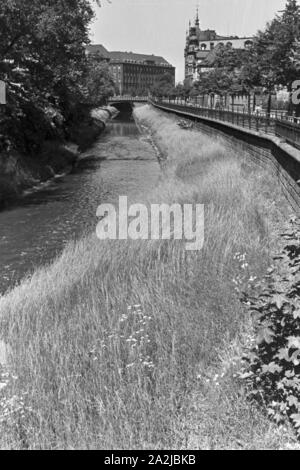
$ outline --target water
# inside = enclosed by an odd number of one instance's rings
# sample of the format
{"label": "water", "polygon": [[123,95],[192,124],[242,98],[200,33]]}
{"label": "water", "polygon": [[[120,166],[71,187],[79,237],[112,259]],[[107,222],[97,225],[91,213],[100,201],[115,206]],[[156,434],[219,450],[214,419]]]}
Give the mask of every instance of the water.
{"label": "water", "polygon": [[45,264],[59,254],[68,242],[94,230],[97,224],[96,211],[99,203],[117,203],[120,195],[126,195],[132,200],[141,198],[141,192],[147,193],[157,182],[160,171],[155,152],[146,137],[140,134],[134,121],[120,119],[108,125],[107,131],[100,138],[94,147],[84,154],[77,167],[71,174],[57,178],[38,190],[28,194],[14,206],[0,213],[0,293],[4,293],[37,267]]}

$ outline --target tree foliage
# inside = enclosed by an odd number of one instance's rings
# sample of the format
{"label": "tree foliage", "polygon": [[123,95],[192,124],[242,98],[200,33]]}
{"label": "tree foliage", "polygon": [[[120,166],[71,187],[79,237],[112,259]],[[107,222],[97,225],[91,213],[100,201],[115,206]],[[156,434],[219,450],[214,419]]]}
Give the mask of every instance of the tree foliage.
{"label": "tree foliage", "polygon": [[299,275],[300,261],[300,221],[295,217],[288,226],[286,231],[282,235],[284,245],[282,251],[275,259],[275,265],[270,269],[265,281],[260,287],[260,291],[257,296],[245,297],[244,301],[248,300],[249,307],[254,316],[256,339],[254,346],[246,352],[244,369],[241,374],[241,379],[246,380],[250,388],[251,397],[264,402],[270,416],[278,423],[288,417],[291,421],[300,437],[300,279]]}
{"label": "tree foliage", "polygon": [[170,73],[165,73],[161,75],[155,80],[155,82],[153,86],[152,85],[151,92],[156,96],[161,97],[166,96],[170,96],[174,95],[174,78],[172,74]]}
{"label": "tree foliage", "polygon": [[84,80],[86,88],[86,99],[87,103],[95,106],[104,104],[107,98],[114,95],[115,91],[115,85],[112,77],[110,73],[108,64],[92,58],[89,58],[88,61],[87,71],[85,80]]}
{"label": "tree foliage", "polygon": [[262,89],[271,97],[277,86],[287,86],[289,91],[294,80],[299,79],[300,61],[300,8],[295,0],[287,0],[284,11],[277,15],[266,27],[264,31],[259,31],[254,38],[253,46],[245,51],[226,46],[218,46],[214,53],[214,58],[211,64],[211,70],[201,74],[199,82],[194,84],[189,96],[200,94],[217,94],[222,96],[227,95],[249,94],[258,87]]}
{"label": "tree foliage", "polygon": [[[8,0],[0,3],[0,78],[6,82],[8,102],[7,106],[5,127],[6,131],[16,143],[16,136],[21,130],[35,123],[35,131],[39,131],[36,127],[43,125],[50,133],[59,121],[67,122],[78,104],[87,100],[89,91],[94,92],[91,86],[91,79],[89,75],[92,70],[85,53],[85,47],[89,42],[89,25],[94,15],[93,8],[93,2],[88,0]],[[108,77],[106,71],[102,70],[104,82]],[[97,77],[101,71],[97,67]]]}

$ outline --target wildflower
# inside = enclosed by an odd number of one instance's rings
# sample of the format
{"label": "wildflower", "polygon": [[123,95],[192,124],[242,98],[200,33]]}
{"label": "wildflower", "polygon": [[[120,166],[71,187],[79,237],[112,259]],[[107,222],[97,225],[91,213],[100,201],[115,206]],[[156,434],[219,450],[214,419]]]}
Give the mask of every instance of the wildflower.
{"label": "wildflower", "polygon": [[125,367],[128,369],[134,367],[135,363],[130,363],[132,364],[129,364]]}

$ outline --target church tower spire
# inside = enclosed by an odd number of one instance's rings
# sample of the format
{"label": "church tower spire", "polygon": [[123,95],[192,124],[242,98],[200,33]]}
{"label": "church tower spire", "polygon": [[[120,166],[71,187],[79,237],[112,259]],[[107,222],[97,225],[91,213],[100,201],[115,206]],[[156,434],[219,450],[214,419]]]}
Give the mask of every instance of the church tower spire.
{"label": "church tower spire", "polygon": [[200,24],[199,17],[199,6],[197,6],[196,15],[196,17],[195,26],[199,28]]}

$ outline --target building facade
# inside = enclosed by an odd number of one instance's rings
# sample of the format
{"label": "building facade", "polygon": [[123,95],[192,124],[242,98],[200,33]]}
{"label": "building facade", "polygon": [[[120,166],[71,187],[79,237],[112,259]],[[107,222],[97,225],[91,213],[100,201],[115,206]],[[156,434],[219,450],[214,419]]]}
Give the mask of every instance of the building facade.
{"label": "building facade", "polygon": [[186,45],[184,53],[185,59],[185,79],[191,83],[200,79],[200,74],[211,69],[211,64],[214,53],[219,46],[225,46],[237,49],[246,49],[252,47],[253,41],[253,37],[246,37],[240,38],[237,36],[221,36],[217,34],[215,30],[201,30],[198,9],[194,25],[189,24],[189,29],[186,36]]}
{"label": "building facade", "polygon": [[87,47],[87,53],[92,54],[96,57],[107,62],[116,87],[116,93],[121,96],[125,95],[136,96],[146,96],[157,79],[161,76],[167,74],[171,75],[174,86],[175,86],[175,67],[168,63],[163,57],[152,55],[137,54],[132,52],[121,52],[117,51],[109,52],[101,45],[91,45]]}

